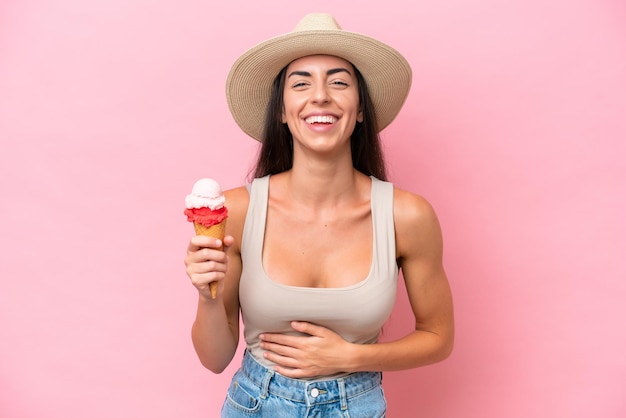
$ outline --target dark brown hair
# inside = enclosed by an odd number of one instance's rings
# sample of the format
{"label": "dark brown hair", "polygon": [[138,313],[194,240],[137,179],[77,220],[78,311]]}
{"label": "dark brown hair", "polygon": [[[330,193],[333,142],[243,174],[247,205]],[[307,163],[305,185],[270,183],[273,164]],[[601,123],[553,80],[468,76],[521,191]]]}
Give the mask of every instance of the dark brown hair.
{"label": "dark brown hair", "polygon": [[[282,123],[283,99],[283,92],[285,83],[286,71],[285,66],[274,80],[270,99],[267,107],[261,146],[254,171],[254,177],[258,178],[271,174],[277,174],[291,169],[293,164],[293,138],[286,124]],[[363,122],[357,122],[351,137],[351,143],[352,159],[354,168],[369,176],[373,176],[381,180],[386,180],[386,171],[376,118],[375,110],[368,92],[366,81],[356,67],[354,67],[358,85],[359,101],[363,117]]]}

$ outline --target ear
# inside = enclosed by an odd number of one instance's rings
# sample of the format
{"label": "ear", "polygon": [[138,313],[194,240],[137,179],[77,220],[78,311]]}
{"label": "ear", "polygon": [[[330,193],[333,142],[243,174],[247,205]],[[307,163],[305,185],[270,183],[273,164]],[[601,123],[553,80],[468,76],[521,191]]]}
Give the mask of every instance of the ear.
{"label": "ear", "polygon": [[281,113],[281,120],[283,124],[286,124],[287,123],[286,114],[285,116],[284,106]]}
{"label": "ear", "polygon": [[363,121],[363,113],[364,112],[360,111],[359,112],[357,115],[357,122],[362,123]]}

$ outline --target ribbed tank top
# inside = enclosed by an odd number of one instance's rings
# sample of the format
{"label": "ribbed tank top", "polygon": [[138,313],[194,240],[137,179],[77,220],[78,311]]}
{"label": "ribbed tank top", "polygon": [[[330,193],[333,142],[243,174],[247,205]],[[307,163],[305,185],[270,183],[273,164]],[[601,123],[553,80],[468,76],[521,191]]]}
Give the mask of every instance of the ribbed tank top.
{"label": "ribbed tank top", "polygon": [[[377,343],[383,325],[391,313],[396,297],[398,270],[396,262],[395,236],[393,217],[393,184],[371,177],[371,209],[373,229],[373,255],[369,274],[360,283],[340,288],[314,288],[283,285],[272,280],[265,272],[262,262],[262,256],[269,192],[269,176],[253,180],[250,190],[250,200],[244,227],[241,250],[243,268],[240,280],[239,294],[247,348],[256,360],[268,367],[274,364],[263,358],[263,351],[259,346],[258,335],[264,332],[274,332],[298,335],[290,326],[291,321],[306,321],[326,327],[341,335],[345,340],[360,344]],[[337,240],[350,239],[350,237],[338,237]]]}

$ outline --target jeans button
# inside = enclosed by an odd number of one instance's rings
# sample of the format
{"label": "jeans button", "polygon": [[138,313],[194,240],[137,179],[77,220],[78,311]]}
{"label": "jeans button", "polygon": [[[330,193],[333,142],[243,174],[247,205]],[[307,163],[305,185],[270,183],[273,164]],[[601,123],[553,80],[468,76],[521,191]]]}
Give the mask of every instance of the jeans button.
{"label": "jeans button", "polygon": [[319,390],[317,388],[313,388],[310,393],[313,398],[317,398],[319,395]]}

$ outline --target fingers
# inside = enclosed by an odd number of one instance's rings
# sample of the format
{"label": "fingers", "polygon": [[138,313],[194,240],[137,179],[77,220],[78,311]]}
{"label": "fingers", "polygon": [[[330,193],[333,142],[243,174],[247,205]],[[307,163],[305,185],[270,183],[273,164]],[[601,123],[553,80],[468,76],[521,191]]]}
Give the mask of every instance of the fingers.
{"label": "fingers", "polygon": [[210,260],[225,263],[227,259],[224,252],[234,244],[234,238],[231,236],[225,236],[223,241],[216,238],[198,235],[191,238],[187,250],[187,256],[184,263],[193,262],[200,262]]}
{"label": "fingers", "polygon": [[188,247],[188,251],[194,252],[199,250],[203,248],[212,248],[217,249],[221,248],[224,243],[220,240],[216,238],[212,237],[197,235],[192,237],[189,243]]}
{"label": "fingers", "polygon": [[265,350],[263,353],[264,357],[282,365],[287,365],[286,362],[287,360],[296,361],[292,359],[295,359],[298,355],[300,351],[296,348],[279,344],[267,342],[262,342],[260,345],[263,350]]}
{"label": "fingers", "polygon": [[318,336],[322,334],[325,328],[308,322],[292,321],[290,326],[295,330],[301,333],[306,334],[313,336]]}
{"label": "fingers", "polygon": [[224,248],[229,248],[234,244],[235,240],[233,236],[227,235],[224,238],[223,242]]}
{"label": "fingers", "polygon": [[320,369],[316,364],[316,362],[311,360],[302,350],[291,346],[267,342],[263,341],[260,346],[265,350],[263,353],[264,358],[274,363],[274,370],[282,375],[293,378],[313,377],[321,374]]}
{"label": "fingers", "polygon": [[270,341],[276,339],[271,335],[267,335],[267,339],[262,339],[260,346],[264,350],[263,354],[264,358],[272,362],[276,365],[276,370],[280,372],[279,369],[283,369],[282,375],[289,368],[293,373],[300,365],[300,361],[298,360],[300,352],[298,348]]}
{"label": "fingers", "polygon": [[274,370],[281,374],[285,376],[294,378],[305,377],[305,371],[299,368],[300,364],[297,360],[286,356],[282,356],[276,353],[266,352],[264,354],[264,358],[274,363]]}
{"label": "fingers", "polygon": [[310,377],[325,374],[330,374],[347,370],[346,365],[346,354],[349,347],[344,339],[329,328],[308,322],[300,321],[291,321],[291,327],[303,335],[292,335],[280,333],[263,333],[259,335],[260,343],[264,357],[277,365],[275,371],[290,377]]}
{"label": "fingers", "polygon": [[186,267],[186,272],[192,283],[203,295],[210,295],[209,283],[223,280],[226,273],[228,261],[227,254],[220,249],[224,244],[224,250],[228,250],[233,244],[235,240],[230,236],[225,237],[223,241],[215,238],[203,236],[194,236],[190,240],[184,262]]}

